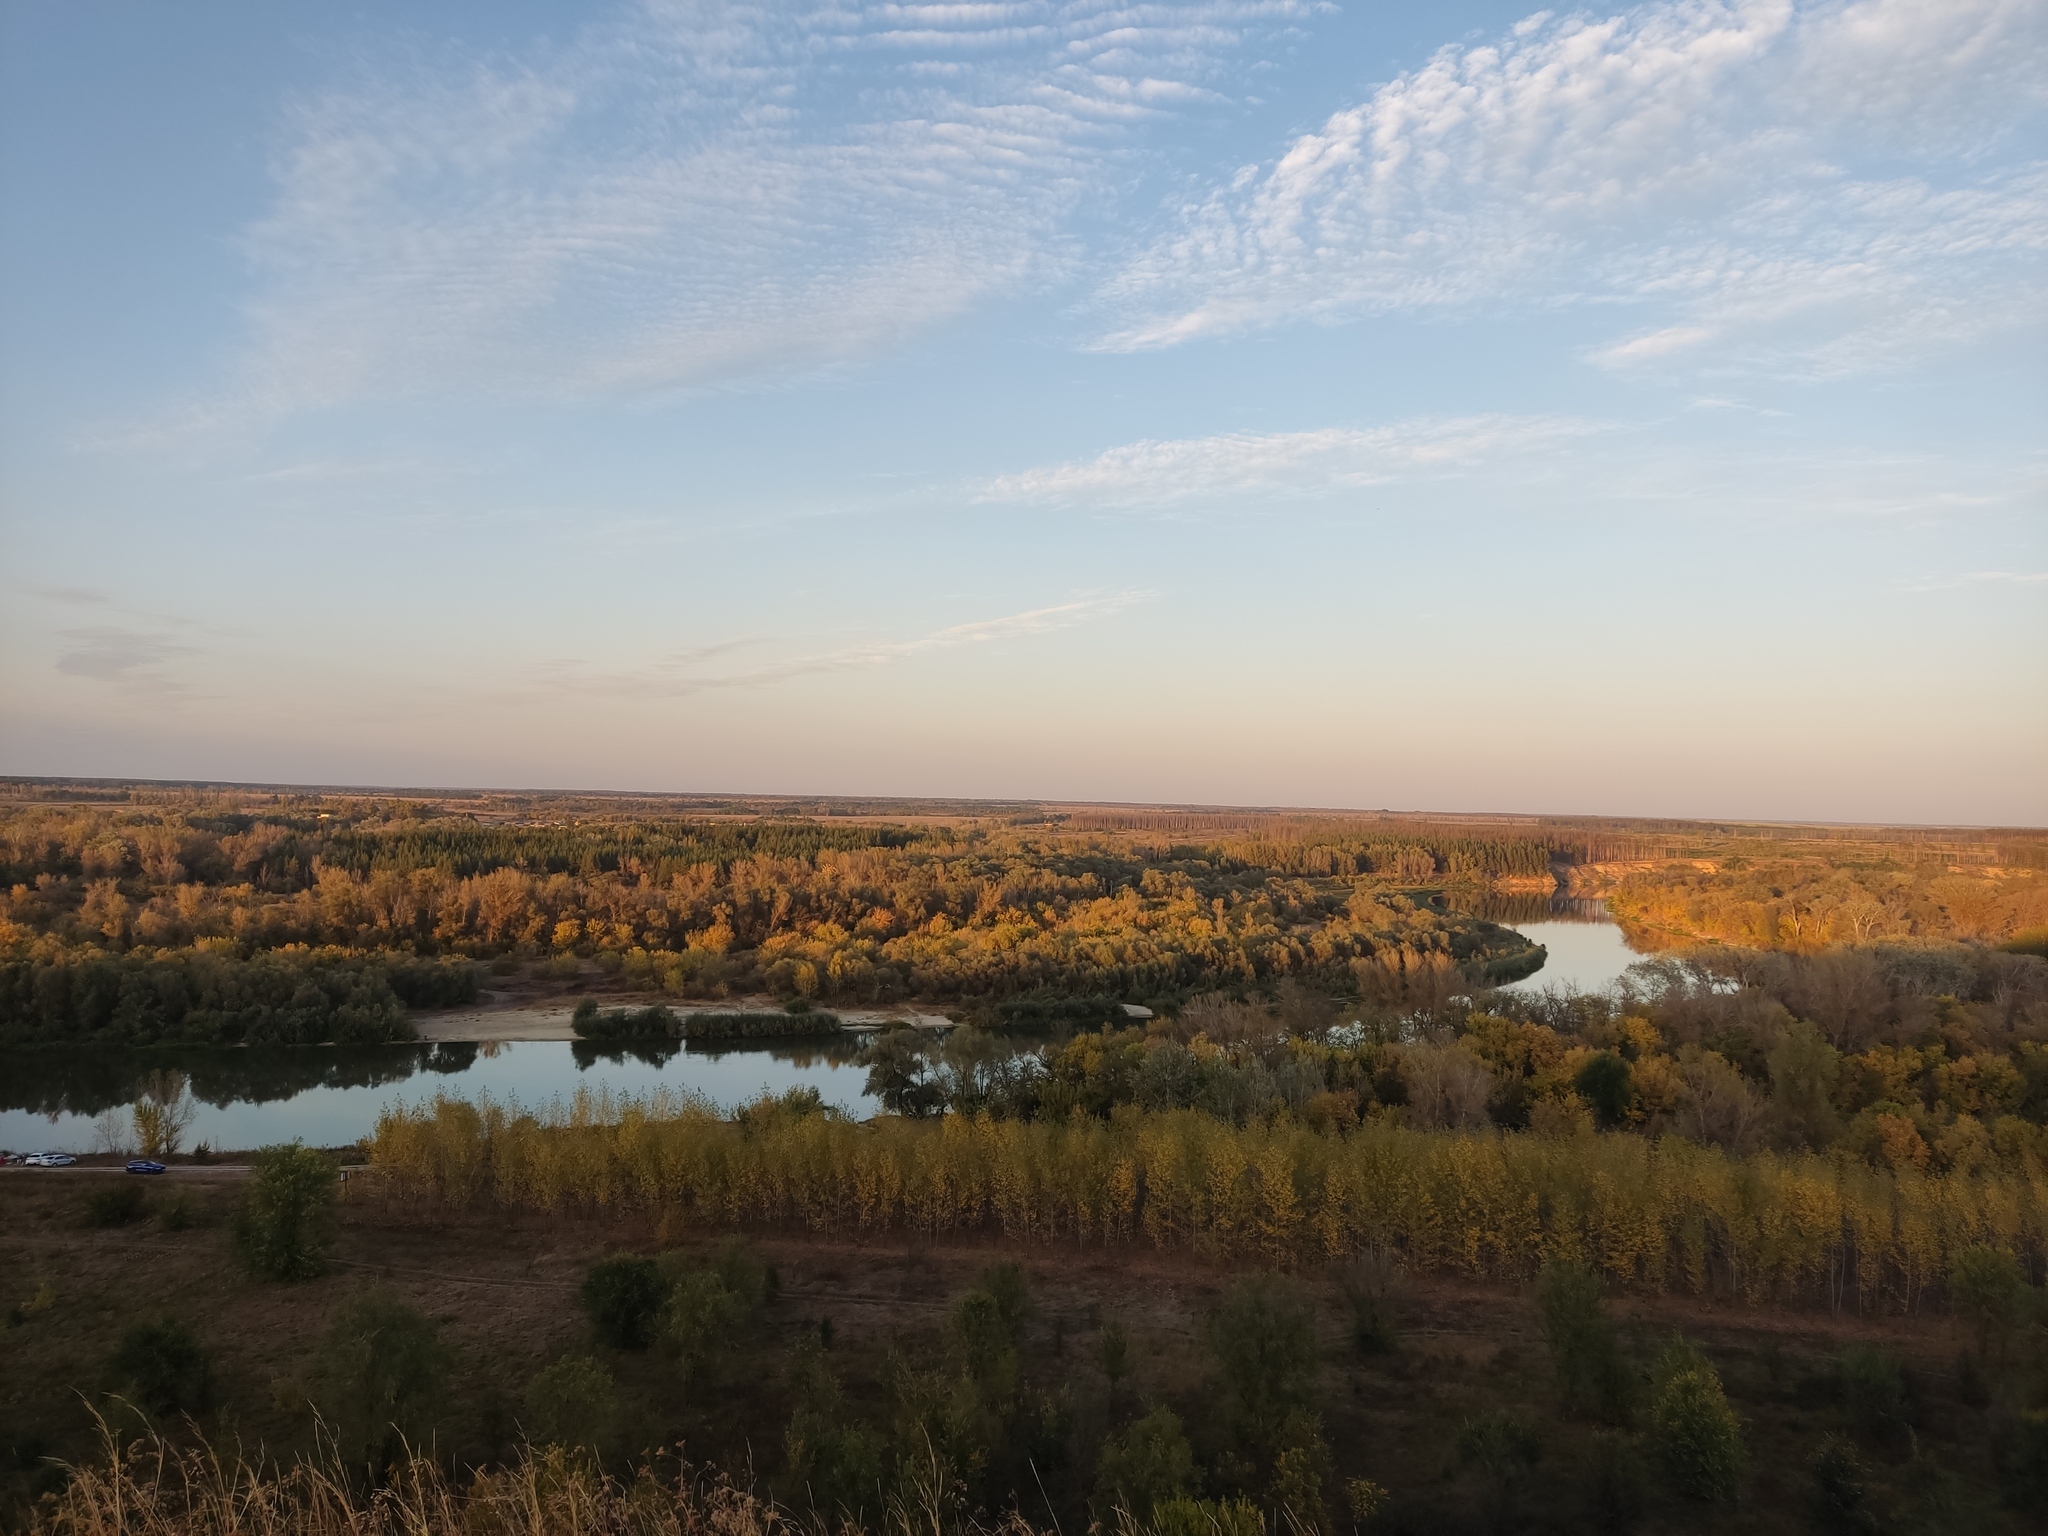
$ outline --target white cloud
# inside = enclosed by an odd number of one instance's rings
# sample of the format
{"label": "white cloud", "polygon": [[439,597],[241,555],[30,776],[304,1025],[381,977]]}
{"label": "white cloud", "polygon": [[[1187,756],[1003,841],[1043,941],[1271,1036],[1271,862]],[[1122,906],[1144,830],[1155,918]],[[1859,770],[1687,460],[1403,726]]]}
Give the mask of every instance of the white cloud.
{"label": "white cloud", "polygon": [[1593,423],[1550,417],[1483,416],[1410,421],[1375,429],[1331,429],[1269,434],[1236,433],[1178,440],[1146,440],[1113,448],[1094,458],[1038,468],[994,479],[980,489],[976,501],[1147,507],[1248,494],[1310,495],[1415,476],[1457,473],[1483,463],[1537,453],[1600,429]]}
{"label": "white cloud", "polygon": [[1715,361],[1826,375],[1882,367],[1958,339],[2041,317],[2040,257],[2048,247],[2048,167],[2014,148],[2048,99],[2048,8],[2033,0],[1886,0],[1795,5],[1788,0],[1663,0],[1602,19],[1539,13],[1491,43],[1450,47],[1290,144],[1272,164],[1249,167],[1175,211],[1170,231],[1132,259],[1100,294],[1115,319],[1103,346],[1138,350],[1291,322],[1515,304],[1629,301],[1664,311],[1659,321],[1596,351],[1595,361],[1621,368]]}
{"label": "white cloud", "polygon": [[1155,597],[1147,590],[1087,593],[1066,602],[935,629],[902,641],[875,640],[791,655],[732,670],[711,671],[703,664],[724,655],[769,644],[763,637],[744,637],[669,655],[629,673],[597,673],[581,663],[566,662],[539,669],[543,684],[548,690],[644,697],[685,697],[709,691],[759,688],[806,676],[876,668],[923,653],[1055,632],[1098,620]]}
{"label": "white cloud", "polygon": [[171,422],[158,436],[352,400],[460,395],[617,396],[810,370],[856,356],[1062,269],[1070,256],[1061,220],[1133,144],[1132,127],[1215,97],[1234,56],[1256,37],[1316,8],[1316,0],[1209,0],[1191,5],[772,6],[642,0],[547,58],[422,61],[297,105],[277,168],[275,205],[245,236],[259,281],[244,377],[233,390]]}

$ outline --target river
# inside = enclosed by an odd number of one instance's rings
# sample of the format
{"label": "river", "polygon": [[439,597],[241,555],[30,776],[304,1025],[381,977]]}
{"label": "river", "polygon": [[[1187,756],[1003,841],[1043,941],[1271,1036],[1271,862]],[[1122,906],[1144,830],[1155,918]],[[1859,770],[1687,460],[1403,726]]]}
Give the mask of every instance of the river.
{"label": "river", "polygon": [[[105,1110],[121,1121],[153,1073],[173,1071],[186,1078],[193,1115],[183,1145],[242,1150],[297,1138],[313,1145],[345,1145],[369,1133],[382,1109],[395,1102],[417,1103],[441,1092],[542,1106],[580,1091],[637,1094],[658,1087],[690,1089],[725,1110],[800,1086],[815,1087],[824,1103],[854,1114],[872,1113],[864,1069],[854,1064],[859,1037],[829,1041],[610,1053],[567,1040],[280,1049],[182,1048],[147,1051],[51,1048],[0,1054],[0,1149],[92,1152],[99,1140],[96,1118]],[[1562,986],[1584,991],[1604,991],[1637,959],[1601,903],[1562,899],[1498,917],[1548,949],[1545,967],[1511,987],[1516,990]]]}

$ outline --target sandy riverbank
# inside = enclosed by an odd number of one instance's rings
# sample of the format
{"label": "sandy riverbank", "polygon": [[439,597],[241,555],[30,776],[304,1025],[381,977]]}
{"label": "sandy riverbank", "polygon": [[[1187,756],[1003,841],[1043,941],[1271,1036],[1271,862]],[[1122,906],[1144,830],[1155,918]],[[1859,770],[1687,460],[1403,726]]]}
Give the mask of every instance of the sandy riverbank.
{"label": "sandy riverbank", "polygon": [[[512,1001],[413,1014],[422,1041],[471,1043],[575,1040],[571,1019],[580,997],[542,1001]],[[900,1009],[832,1009],[849,1027],[878,1026],[890,1020],[902,1020],[921,1028],[940,1029],[951,1027],[944,1015]],[[711,1003],[668,1004],[679,1013],[702,1010],[773,1010],[780,1007],[774,1000],[740,998]],[[603,1009],[648,1007],[645,993],[595,998]]]}

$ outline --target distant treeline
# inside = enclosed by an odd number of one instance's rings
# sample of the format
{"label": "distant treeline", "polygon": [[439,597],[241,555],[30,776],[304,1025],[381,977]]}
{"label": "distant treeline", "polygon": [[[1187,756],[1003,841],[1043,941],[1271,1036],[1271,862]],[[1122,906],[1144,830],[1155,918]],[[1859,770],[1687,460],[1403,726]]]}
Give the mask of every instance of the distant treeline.
{"label": "distant treeline", "polygon": [[1627,874],[1607,897],[1610,909],[1624,924],[1694,939],[1708,939],[1755,949],[1816,952],[1827,948],[1932,935],[1997,942],[2033,935],[2037,943],[2048,938],[2048,877],[2016,866],[1993,873],[1965,873],[1945,862],[1896,857],[1839,863],[1813,855],[1787,856],[1734,858],[1673,864]]}
{"label": "distant treeline", "polygon": [[246,958],[205,952],[111,954],[88,952],[0,960],[0,1046],[76,1043],[111,1045],[200,1044],[291,1045],[404,1041],[416,1038],[405,1008],[467,1002],[478,996],[474,970],[468,963],[358,956],[326,952],[262,952]]}

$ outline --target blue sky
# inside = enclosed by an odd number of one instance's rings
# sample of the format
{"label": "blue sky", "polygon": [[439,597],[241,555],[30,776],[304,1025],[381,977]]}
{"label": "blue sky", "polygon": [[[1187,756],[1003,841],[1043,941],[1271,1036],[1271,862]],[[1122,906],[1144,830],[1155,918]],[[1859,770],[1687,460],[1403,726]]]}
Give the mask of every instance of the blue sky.
{"label": "blue sky", "polygon": [[383,783],[965,795],[1860,820],[2048,822],[2048,5],[2039,0],[1669,3],[1573,12],[1487,4],[464,5],[5,4],[0,54],[1,771]]}

